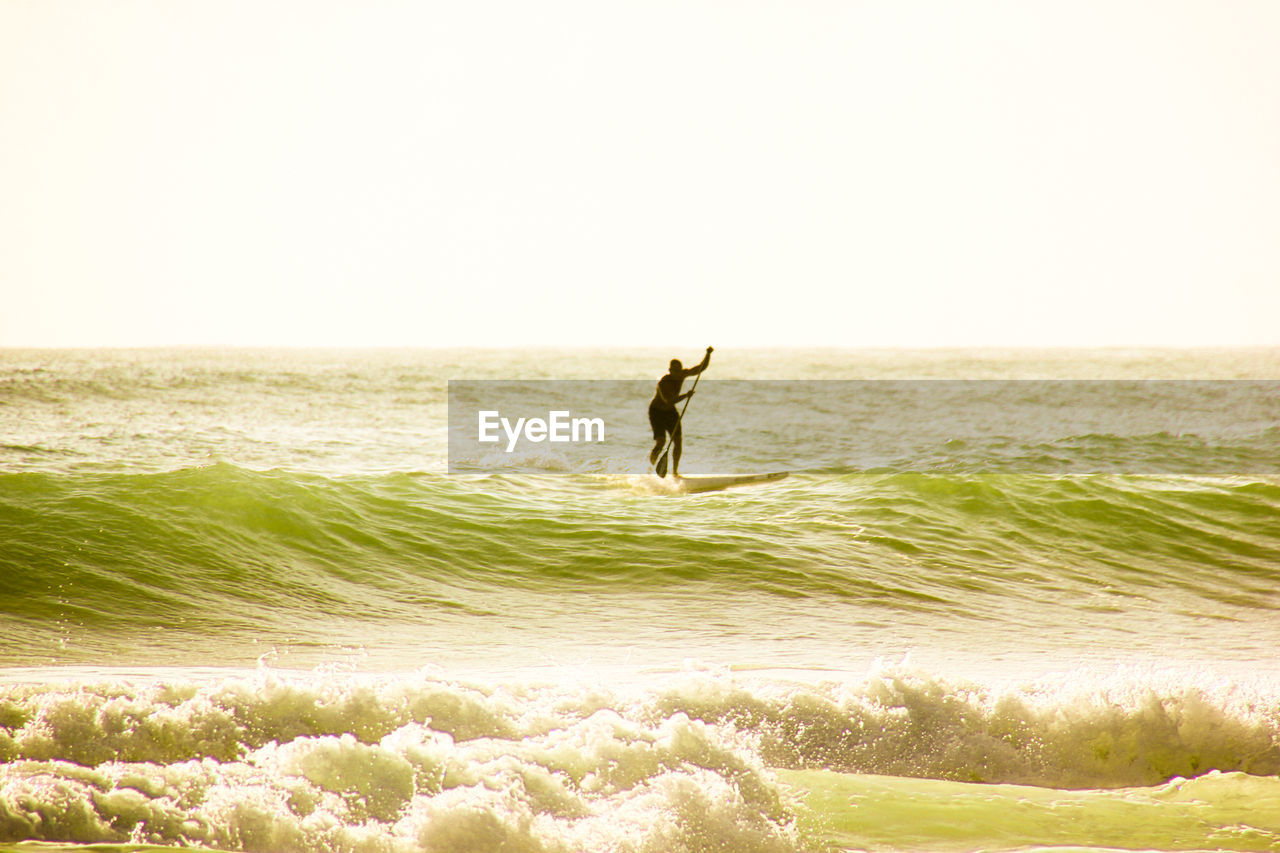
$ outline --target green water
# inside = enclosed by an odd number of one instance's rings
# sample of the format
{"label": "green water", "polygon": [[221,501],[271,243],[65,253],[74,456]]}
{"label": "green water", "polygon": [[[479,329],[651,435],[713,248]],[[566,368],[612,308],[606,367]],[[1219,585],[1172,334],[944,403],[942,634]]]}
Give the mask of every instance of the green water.
{"label": "green water", "polygon": [[1062,849],[1195,850],[1272,851],[1280,844],[1280,780],[1239,774],[1213,774],[1190,780],[1178,778],[1158,787],[1099,790],[1061,790],[1027,786],[974,784],[877,776],[842,775],[826,771],[788,771],[780,774],[786,783],[803,792],[804,801],[812,811],[806,821],[808,831],[844,849],[944,851]]}
{"label": "green water", "polygon": [[[1279,850],[1276,781],[1280,768],[1280,401],[1277,352],[720,352],[689,411],[684,472],[790,469],[788,479],[755,488],[681,497],[647,474],[646,396],[670,352],[0,352],[0,842],[15,850],[172,845],[244,851],[347,850],[689,851],[1110,849]],[[609,447],[572,458],[537,452],[450,458],[448,379],[488,380],[505,393],[534,394],[524,380],[613,379]]]}

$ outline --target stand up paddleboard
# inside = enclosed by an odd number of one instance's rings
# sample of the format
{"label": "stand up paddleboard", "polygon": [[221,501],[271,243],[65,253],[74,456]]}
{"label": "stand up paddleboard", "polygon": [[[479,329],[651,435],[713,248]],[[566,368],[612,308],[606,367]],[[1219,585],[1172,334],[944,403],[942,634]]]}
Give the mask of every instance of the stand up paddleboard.
{"label": "stand up paddleboard", "polygon": [[687,477],[682,476],[676,477],[674,481],[679,491],[686,494],[720,490],[741,485],[752,485],[777,481],[787,477],[789,472],[777,472],[735,475],[698,475]]}

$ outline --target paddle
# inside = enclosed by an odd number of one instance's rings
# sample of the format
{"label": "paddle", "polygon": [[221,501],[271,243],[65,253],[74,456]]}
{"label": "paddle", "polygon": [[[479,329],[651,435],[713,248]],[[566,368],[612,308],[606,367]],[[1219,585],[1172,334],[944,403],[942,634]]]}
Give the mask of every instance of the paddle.
{"label": "paddle", "polygon": [[668,438],[667,444],[655,465],[655,471],[659,478],[665,478],[667,470],[669,452],[674,441],[676,431],[680,429],[680,425],[684,413],[688,406],[702,372],[695,375],[695,380],[692,387],[678,416],[677,423]]}

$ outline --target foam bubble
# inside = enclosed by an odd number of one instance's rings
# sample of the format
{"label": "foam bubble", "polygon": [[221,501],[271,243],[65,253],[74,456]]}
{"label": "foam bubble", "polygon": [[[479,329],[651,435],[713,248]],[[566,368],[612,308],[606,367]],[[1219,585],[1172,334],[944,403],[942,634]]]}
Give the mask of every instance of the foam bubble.
{"label": "foam bubble", "polygon": [[12,758],[0,772],[0,840],[188,844],[235,850],[634,850],[794,850],[798,842],[788,795],[733,727],[710,724],[682,713],[655,715],[641,697],[614,697],[614,708],[602,708],[599,688],[580,693],[541,686],[470,685],[421,675],[379,678],[321,674],[288,677],[269,672],[215,682],[28,686],[8,689],[5,736]]}
{"label": "foam bubble", "polygon": [[1280,771],[1280,697],[1274,687],[1223,679],[1189,678],[1188,673],[1120,670],[1104,675],[1092,672],[1067,673],[1025,686],[992,686],[956,681],[904,667],[876,668],[860,679],[813,685],[746,684],[734,679],[698,678],[668,689],[659,702],[666,713],[679,711],[754,733],[761,757],[772,766],[968,781],[1003,782],[1060,787],[1117,787],[1157,784],[1175,776],[1195,776],[1214,770],[1273,775]]}
{"label": "foam bubble", "polygon": [[[784,768],[966,781],[1011,782],[1061,788],[1148,785],[1217,771],[1280,772],[1280,697],[1273,686],[1147,672],[1075,673],[1020,686],[960,682],[900,665],[838,680],[805,684],[704,669],[619,685],[451,680],[429,672],[374,676],[338,672],[288,673],[270,670],[224,677],[75,681],[0,686],[0,839],[196,845],[231,850],[345,850],[698,851],[790,851],[805,846],[793,793],[776,776]],[[1196,780],[1166,796],[1226,783]]]}

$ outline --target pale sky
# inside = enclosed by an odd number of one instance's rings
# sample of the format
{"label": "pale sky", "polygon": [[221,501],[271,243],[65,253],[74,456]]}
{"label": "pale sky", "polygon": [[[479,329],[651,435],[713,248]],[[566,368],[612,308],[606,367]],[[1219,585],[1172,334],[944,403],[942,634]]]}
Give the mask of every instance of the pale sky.
{"label": "pale sky", "polygon": [[281,0],[0,0],[0,346],[273,345],[618,345],[757,346],[1280,345],[1280,2],[783,0],[511,0],[427,2]]}

